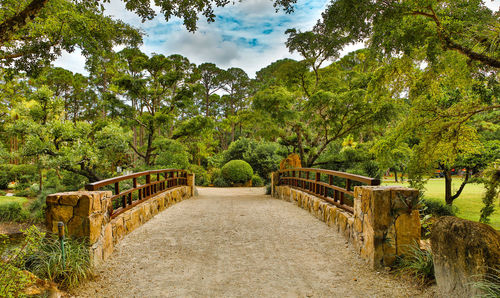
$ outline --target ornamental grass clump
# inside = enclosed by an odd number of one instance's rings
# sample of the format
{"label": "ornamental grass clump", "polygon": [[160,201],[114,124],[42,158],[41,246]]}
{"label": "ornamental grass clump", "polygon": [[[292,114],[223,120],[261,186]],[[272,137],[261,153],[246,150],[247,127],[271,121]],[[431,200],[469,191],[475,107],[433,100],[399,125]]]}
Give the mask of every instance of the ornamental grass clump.
{"label": "ornamental grass clump", "polygon": [[409,275],[413,277],[421,286],[426,286],[431,284],[435,282],[434,267],[433,258],[431,252],[426,250],[421,249],[416,243],[409,247],[408,251],[405,255],[398,259],[397,268],[397,272],[401,275]]}
{"label": "ornamental grass clump", "polygon": [[62,257],[59,239],[57,235],[49,234],[45,238],[41,245],[39,250],[29,256],[26,261],[26,269],[32,272],[36,275],[41,278],[47,279],[56,283],[67,289],[76,287],[84,280],[88,278],[92,275],[92,270],[88,247],[85,241],[78,239],[74,239],[69,237],[64,240],[66,257],[65,267],[62,266]]}
{"label": "ornamental grass clump", "polygon": [[247,182],[251,180],[253,175],[253,170],[251,166],[246,162],[242,160],[232,160],[225,164],[221,169],[222,177],[233,185],[236,184],[242,184]]}

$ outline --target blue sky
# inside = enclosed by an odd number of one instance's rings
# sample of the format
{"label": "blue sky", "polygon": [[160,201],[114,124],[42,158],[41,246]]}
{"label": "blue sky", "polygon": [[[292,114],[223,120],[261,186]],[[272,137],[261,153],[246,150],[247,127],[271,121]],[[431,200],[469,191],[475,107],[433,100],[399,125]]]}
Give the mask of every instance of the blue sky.
{"label": "blue sky", "polygon": [[[139,17],[125,9],[123,3],[119,0],[113,0],[105,6],[107,14],[120,19],[146,32],[141,50],[148,54],[155,53],[160,53],[165,55],[178,54],[185,56],[193,63],[214,62],[221,68],[238,67],[243,69],[252,77],[260,69],[279,59],[286,58],[300,59],[299,55],[289,53],[284,44],[286,40],[285,29],[294,28],[308,31],[316,22],[330,0],[298,0],[294,14],[276,13],[271,0],[247,0],[215,10],[217,17],[215,23],[209,23],[201,16],[196,33],[191,33],[186,30],[180,19],[173,19],[167,23],[157,8],[158,16],[152,20],[142,23]],[[84,67],[85,60],[78,51],[70,54],[66,53],[53,64],[73,71],[86,74]],[[496,11],[500,5],[500,0],[486,0],[485,4]],[[346,48],[343,52],[346,53],[363,46],[360,43]]]}

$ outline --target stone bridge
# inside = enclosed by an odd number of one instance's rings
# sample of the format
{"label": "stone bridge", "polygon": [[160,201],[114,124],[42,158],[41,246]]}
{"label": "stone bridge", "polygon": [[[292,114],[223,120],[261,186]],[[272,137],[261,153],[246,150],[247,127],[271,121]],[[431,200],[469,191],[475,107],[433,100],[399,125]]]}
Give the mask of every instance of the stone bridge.
{"label": "stone bridge", "polygon": [[[273,176],[272,196],[265,195],[265,188],[198,188],[199,195],[195,195],[194,176],[180,170],[162,170],[145,172],[98,182],[86,187],[87,191],[54,194],[47,198],[47,226],[55,232],[59,221],[64,222],[70,235],[88,237],[93,262],[99,272],[98,278],[76,290],[74,294],[86,297],[144,296],[149,297],[178,296],[286,296],[359,297],[368,295],[376,297],[425,295],[419,290],[399,282],[386,272],[386,267],[414,241],[419,241],[420,229],[418,211],[412,210],[411,205],[417,193],[411,189],[376,186],[356,186],[351,190],[353,182],[371,178],[340,175],[346,180],[342,187],[333,185],[333,176],[339,177],[339,172],[318,172],[313,169],[284,170]],[[107,187],[113,190],[98,190]]]}

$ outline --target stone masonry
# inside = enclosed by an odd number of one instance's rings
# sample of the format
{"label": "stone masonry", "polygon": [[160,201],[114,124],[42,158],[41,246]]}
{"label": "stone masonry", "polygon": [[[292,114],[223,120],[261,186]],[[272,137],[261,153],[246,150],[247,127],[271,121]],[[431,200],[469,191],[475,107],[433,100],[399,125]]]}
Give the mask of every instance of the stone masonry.
{"label": "stone masonry", "polygon": [[274,186],[273,195],[277,198],[295,203],[300,207],[308,211],[343,235],[347,240],[374,269],[392,265],[397,256],[404,254],[408,249],[409,245],[420,242],[420,222],[418,210],[414,209],[418,196],[418,190],[399,187],[375,186],[358,186],[354,188],[354,214],[345,211],[315,196],[288,186]]}
{"label": "stone masonry", "polygon": [[126,235],[149,220],[155,215],[176,203],[194,196],[194,175],[188,175],[188,186],[180,186],[157,195],[112,219],[110,217],[112,212],[111,191],[81,191],[51,194],[47,198],[46,222],[48,230],[57,233],[57,222],[63,222],[67,230],[67,235],[87,238],[90,248],[90,254],[93,265],[97,265],[109,257],[113,251],[115,245]]}

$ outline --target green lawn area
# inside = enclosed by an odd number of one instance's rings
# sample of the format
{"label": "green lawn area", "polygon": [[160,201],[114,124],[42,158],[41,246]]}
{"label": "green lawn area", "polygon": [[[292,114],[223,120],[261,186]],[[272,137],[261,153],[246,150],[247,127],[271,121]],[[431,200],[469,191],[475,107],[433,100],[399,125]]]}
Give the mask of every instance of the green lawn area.
{"label": "green lawn area", "polygon": [[[466,219],[475,221],[479,221],[480,211],[483,205],[482,201],[482,197],[484,193],[484,189],[483,185],[477,184],[467,184],[464,189],[461,195],[452,204],[458,208],[457,216]],[[428,199],[438,200],[444,202],[444,179],[432,179],[427,182],[424,196]],[[490,223],[496,230],[500,230],[500,207],[497,199],[495,213],[492,214],[490,218]],[[462,180],[459,178],[453,178],[453,188],[452,186],[453,194],[459,187]],[[402,185],[401,183],[396,183],[389,181],[384,181],[383,185]],[[404,183],[405,187],[409,184]]]}
{"label": "green lawn area", "polygon": [[5,205],[12,202],[19,202],[22,206],[26,206],[24,205],[29,202],[29,199],[28,199],[24,197],[6,196],[0,196],[0,205]]}

